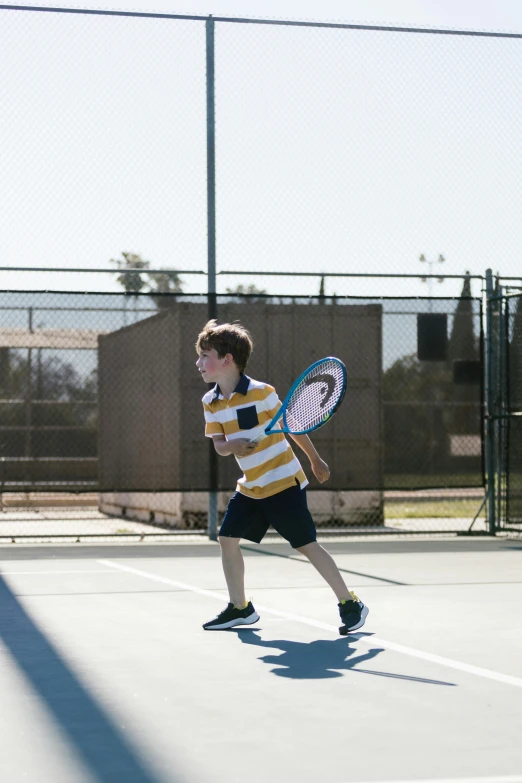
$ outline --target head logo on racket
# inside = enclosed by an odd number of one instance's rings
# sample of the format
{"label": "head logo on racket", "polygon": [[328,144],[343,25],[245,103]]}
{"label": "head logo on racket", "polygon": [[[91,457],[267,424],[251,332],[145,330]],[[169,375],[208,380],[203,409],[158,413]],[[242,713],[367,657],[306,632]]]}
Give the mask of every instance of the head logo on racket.
{"label": "head logo on racket", "polygon": [[251,441],[256,443],[274,432],[284,432],[292,434],[302,434],[310,432],[320,427],[329,421],[339,406],[344,396],[347,383],[347,373],[343,362],[334,357],[327,357],[314,363],[297,379],[288,393],[281,407],[269,424]]}
{"label": "head logo on racket", "polygon": [[304,378],[304,384],[308,386],[315,383],[323,383],[327,385],[321,390],[323,397],[320,407],[323,409],[332,396],[336,387],[336,380],[332,374],[324,373]]}

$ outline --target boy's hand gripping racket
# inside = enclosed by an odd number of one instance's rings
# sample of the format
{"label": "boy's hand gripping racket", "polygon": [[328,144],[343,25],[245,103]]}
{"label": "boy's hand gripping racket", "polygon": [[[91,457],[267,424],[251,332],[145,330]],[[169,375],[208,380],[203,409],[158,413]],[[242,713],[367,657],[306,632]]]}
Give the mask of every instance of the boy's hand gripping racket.
{"label": "boy's hand gripping racket", "polygon": [[280,409],[262,433],[250,442],[257,444],[268,435],[275,432],[282,432],[292,434],[305,434],[317,429],[327,423],[339,406],[344,396],[347,383],[347,373],[346,368],[342,361],[334,357],[328,357],[314,363],[297,379],[288,393]]}

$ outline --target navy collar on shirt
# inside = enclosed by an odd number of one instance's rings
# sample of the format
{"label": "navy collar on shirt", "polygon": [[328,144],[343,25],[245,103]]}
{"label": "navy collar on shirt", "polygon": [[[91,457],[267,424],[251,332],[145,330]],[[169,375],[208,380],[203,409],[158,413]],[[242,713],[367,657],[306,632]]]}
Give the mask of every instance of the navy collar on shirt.
{"label": "navy collar on shirt", "polygon": [[[240,378],[233,392],[234,393],[238,393],[243,395],[247,394],[250,382],[250,378],[245,374],[241,372]],[[212,394],[213,392],[212,402],[218,398],[221,393],[218,383],[213,387]]]}

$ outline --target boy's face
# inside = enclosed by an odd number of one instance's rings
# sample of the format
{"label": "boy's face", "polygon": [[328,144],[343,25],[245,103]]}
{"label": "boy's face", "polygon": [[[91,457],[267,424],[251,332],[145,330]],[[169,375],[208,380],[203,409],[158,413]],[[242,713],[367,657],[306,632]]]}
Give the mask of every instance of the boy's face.
{"label": "boy's face", "polygon": [[218,383],[223,376],[228,374],[233,367],[233,361],[231,355],[229,354],[222,358],[219,358],[216,349],[200,349],[199,356],[196,365],[203,379],[207,383]]}

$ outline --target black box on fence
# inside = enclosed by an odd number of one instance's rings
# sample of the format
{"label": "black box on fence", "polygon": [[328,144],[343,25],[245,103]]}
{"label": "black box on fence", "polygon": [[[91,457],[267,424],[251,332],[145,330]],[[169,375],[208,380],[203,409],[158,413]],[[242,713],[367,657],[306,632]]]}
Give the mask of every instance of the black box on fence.
{"label": "black box on fence", "polygon": [[448,352],[447,321],[447,315],[438,313],[417,314],[417,356],[420,361],[446,361]]}
{"label": "black box on fence", "polygon": [[479,360],[466,360],[461,359],[453,361],[453,383],[458,384],[472,384],[476,385],[480,384],[481,380],[482,365]]}

